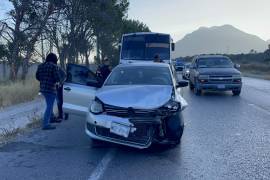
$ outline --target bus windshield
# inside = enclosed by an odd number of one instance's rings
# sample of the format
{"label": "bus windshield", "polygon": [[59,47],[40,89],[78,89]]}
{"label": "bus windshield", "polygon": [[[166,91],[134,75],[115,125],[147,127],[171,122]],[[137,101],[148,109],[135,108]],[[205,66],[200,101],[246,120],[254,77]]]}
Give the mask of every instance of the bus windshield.
{"label": "bus windshield", "polygon": [[170,36],[168,35],[154,34],[145,34],[141,35],[136,35],[124,36],[123,38],[121,55],[121,59],[130,60],[150,60],[152,61],[156,55],[159,55],[160,59],[163,60],[169,60],[170,58]]}

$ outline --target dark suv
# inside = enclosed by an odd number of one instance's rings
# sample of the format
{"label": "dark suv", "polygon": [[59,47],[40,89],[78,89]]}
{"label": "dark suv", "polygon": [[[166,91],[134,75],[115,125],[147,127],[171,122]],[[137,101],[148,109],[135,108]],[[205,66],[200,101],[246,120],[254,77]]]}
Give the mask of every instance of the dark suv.
{"label": "dark suv", "polygon": [[190,77],[189,81],[190,89],[194,91],[196,95],[200,95],[202,92],[202,90],[213,90],[224,91],[231,90],[234,95],[240,95],[242,86],[242,79],[240,71],[236,69],[239,68],[239,65],[234,65],[230,59],[225,56],[209,55],[200,55],[202,56],[197,56],[193,59],[190,70]]}

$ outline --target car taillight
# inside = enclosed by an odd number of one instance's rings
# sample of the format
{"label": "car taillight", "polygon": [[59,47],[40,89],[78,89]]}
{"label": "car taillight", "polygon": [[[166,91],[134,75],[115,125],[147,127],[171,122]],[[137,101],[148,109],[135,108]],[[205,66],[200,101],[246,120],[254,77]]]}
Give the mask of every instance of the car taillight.
{"label": "car taillight", "polygon": [[205,83],[209,81],[205,79],[204,79],[202,79],[198,80],[202,83]]}
{"label": "car taillight", "polygon": [[241,79],[234,79],[233,82],[240,83],[241,83]]}

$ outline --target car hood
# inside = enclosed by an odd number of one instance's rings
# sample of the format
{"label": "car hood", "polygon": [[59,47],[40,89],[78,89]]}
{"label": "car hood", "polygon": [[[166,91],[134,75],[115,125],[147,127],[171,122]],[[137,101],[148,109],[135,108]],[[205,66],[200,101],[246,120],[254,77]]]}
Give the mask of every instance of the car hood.
{"label": "car hood", "polygon": [[170,100],[173,88],[172,86],[160,85],[125,85],[121,86],[104,86],[97,92],[96,97],[102,101],[103,103],[114,106],[127,108],[130,107],[137,109],[154,109],[162,106]]}
{"label": "car hood", "polygon": [[200,75],[239,75],[241,74],[240,71],[236,70],[238,69],[232,68],[199,68],[198,71]]}

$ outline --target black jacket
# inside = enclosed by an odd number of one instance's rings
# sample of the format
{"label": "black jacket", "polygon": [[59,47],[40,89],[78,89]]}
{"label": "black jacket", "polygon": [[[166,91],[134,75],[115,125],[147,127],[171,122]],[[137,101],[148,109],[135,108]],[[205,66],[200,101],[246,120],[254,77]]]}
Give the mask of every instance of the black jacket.
{"label": "black jacket", "polygon": [[101,75],[103,81],[105,81],[111,72],[111,71],[108,65],[104,65],[100,67],[100,71]]}

